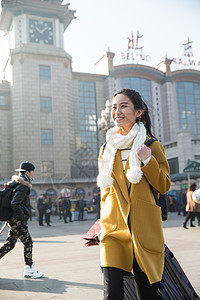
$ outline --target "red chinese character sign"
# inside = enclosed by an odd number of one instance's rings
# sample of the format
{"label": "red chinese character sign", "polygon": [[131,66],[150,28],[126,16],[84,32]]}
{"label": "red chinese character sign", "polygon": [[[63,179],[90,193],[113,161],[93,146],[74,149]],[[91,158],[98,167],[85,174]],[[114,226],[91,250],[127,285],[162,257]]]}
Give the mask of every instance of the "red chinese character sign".
{"label": "red chinese character sign", "polygon": [[200,67],[200,61],[194,59],[194,57],[192,49],[192,41],[190,41],[189,36],[186,43],[183,43],[183,53],[181,58],[177,59],[178,58],[173,58],[172,63],[173,61],[174,66],[178,67],[183,68],[183,67],[189,69],[199,69]]}
{"label": "red chinese character sign", "polygon": [[150,55],[143,55],[142,51],[143,51],[142,39],[143,35],[140,35],[138,30],[137,33],[134,38],[134,35],[132,31],[131,36],[132,37],[128,38],[128,44],[127,51],[121,53],[121,57],[124,61],[126,63],[135,63],[150,62],[151,60],[151,59]]}

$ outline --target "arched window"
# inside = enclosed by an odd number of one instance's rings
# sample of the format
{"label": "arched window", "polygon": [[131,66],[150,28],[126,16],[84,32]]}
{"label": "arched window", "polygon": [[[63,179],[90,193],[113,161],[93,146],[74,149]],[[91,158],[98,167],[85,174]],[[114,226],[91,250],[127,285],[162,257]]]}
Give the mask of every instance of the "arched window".
{"label": "arched window", "polygon": [[37,197],[37,192],[33,189],[31,189],[30,194],[31,195],[29,195],[31,199],[36,199]]}
{"label": "arched window", "polygon": [[76,188],[75,192],[75,196],[85,196],[85,190],[83,188],[79,187],[80,188]]}
{"label": "arched window", "polygon": [[95,196],[99,194],[100,190],[100,188],[99,187],[95,187],[93,190],[93,196]]}
{"label": "arched window", "polygon": [[51,198],[57,198],[57,193],[55,189],[51,188],[46,191],[46,195]]}

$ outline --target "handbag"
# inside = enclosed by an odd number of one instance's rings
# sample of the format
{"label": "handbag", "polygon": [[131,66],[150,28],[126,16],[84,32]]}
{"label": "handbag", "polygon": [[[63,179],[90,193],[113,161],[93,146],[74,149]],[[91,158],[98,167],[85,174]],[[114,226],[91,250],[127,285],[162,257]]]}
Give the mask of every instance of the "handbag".
{"label": "handbag", "polygon": [[99,245],[99,237],[98,239],[101,229],[100,219],[98,219],[88,231],[83,238],[84,239],[88,242],[85,243],[85,246],[89,247],[87,246]]}

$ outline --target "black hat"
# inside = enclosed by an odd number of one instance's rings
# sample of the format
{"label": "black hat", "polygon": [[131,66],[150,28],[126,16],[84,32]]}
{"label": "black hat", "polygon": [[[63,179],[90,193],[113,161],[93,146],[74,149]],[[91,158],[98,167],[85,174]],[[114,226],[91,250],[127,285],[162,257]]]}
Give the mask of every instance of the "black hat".
{"label": "black hat", "polygon": [[35,166],[31,163],[27,161],[25,162],[21,162],[19,169],[15,169],[15,171],[24,172],[22,171],[26,172],[24,171],[30,171],[28,172],[33,171],[35,170]]}

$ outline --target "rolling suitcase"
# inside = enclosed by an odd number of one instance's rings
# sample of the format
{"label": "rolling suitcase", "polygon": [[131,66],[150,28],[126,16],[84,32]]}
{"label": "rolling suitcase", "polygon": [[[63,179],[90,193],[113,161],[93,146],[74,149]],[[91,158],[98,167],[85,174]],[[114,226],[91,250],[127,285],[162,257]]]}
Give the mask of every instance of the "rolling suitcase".
{"label": "rolling suitcase", "polygon": [[[165,257],[164,270],[162,280],[158,283],[159,295],[163,300],[200,300],[200,298],[195,291],[183,270],[178,262],[169,248],[165,244]],[[124,276],[124,300],[138,300],[135,287],[134,278],[134,274],[126,272]],[[95,223],[90,229],[84,237],[86,241],[86,246],[96,245],[100,244],[97,238],[100,231],[100,219],[95,222]]]}
{"label": "rolling suitcase", "polygon": [[[163,299],[168,300],[191,300],[200,299],[191,284],[183,270],[178,262],[169,248],[165,244],[165,260],[163,276],[162,280],[158,284],[159,290],[159,294]],[[134,275],[130,273],[130,274],[124,276],[124,300],[136,300],[138,299],[136,294],[134,280]]]}

